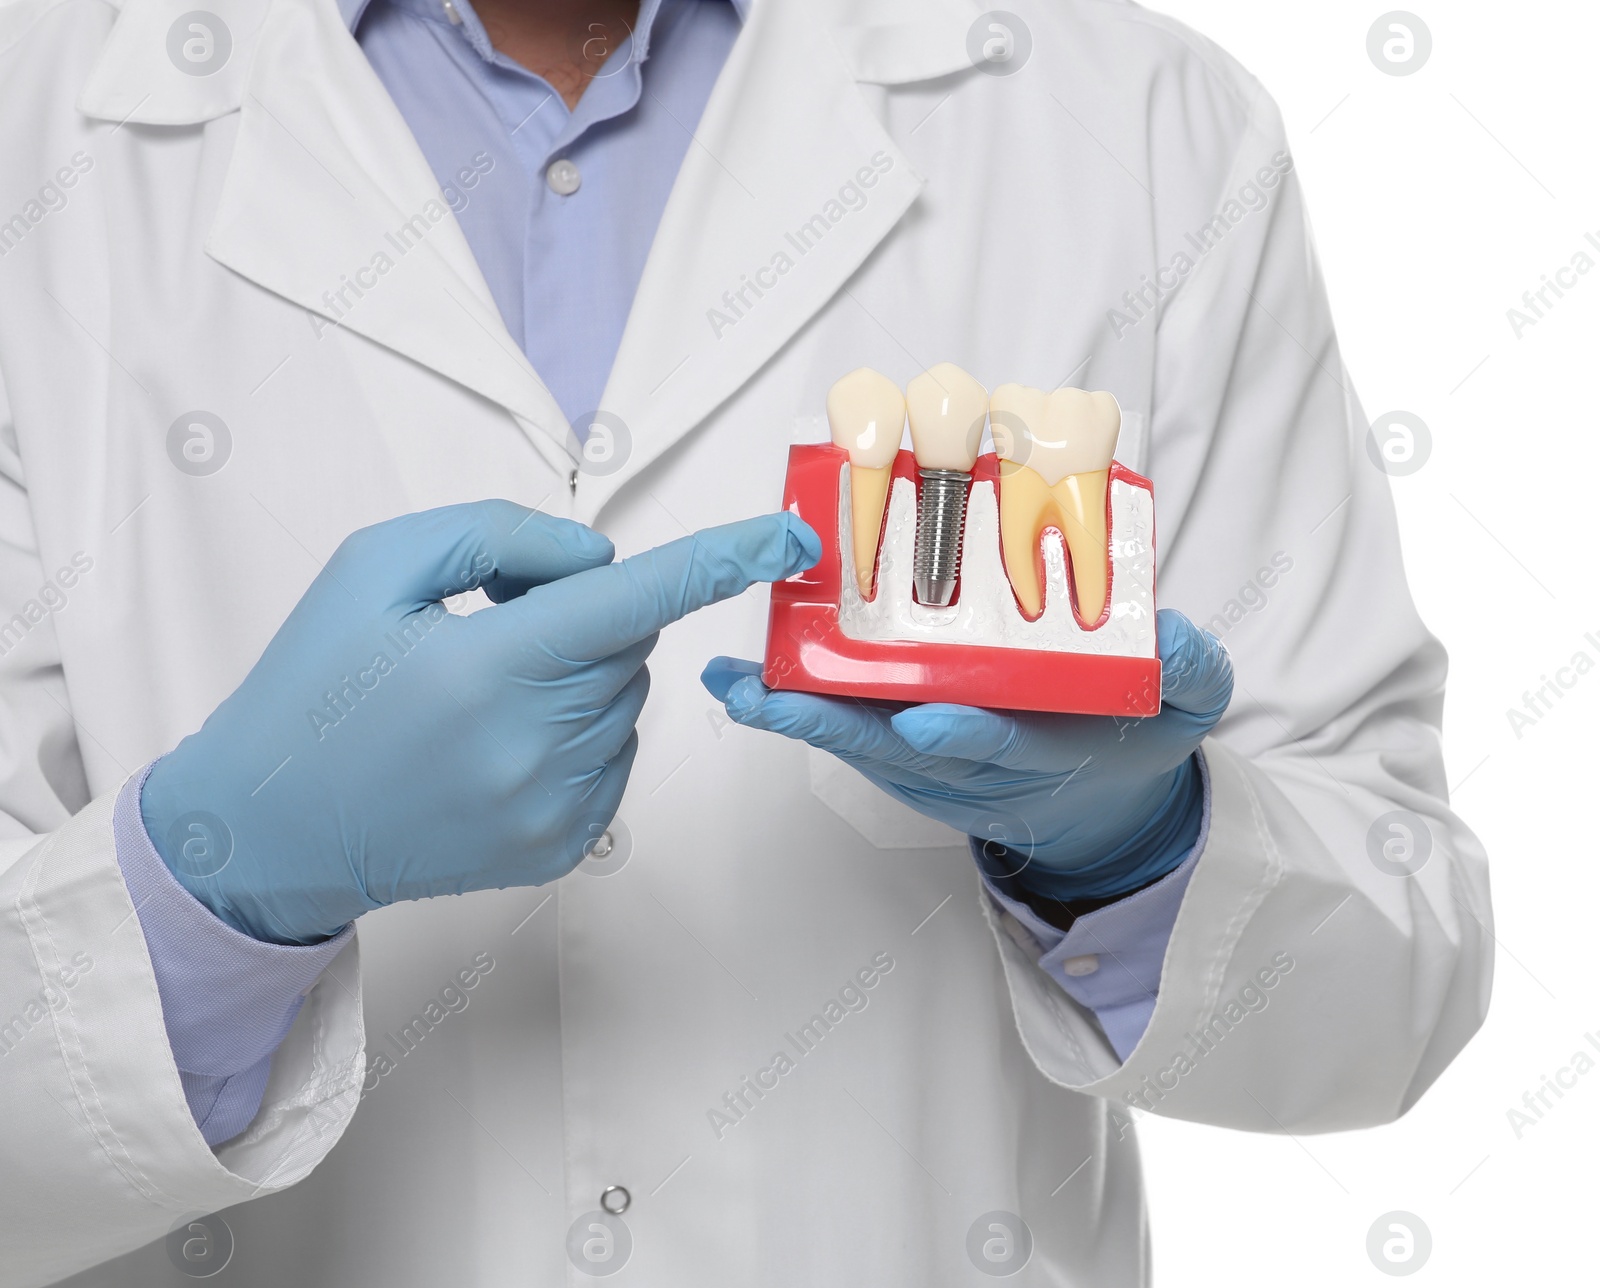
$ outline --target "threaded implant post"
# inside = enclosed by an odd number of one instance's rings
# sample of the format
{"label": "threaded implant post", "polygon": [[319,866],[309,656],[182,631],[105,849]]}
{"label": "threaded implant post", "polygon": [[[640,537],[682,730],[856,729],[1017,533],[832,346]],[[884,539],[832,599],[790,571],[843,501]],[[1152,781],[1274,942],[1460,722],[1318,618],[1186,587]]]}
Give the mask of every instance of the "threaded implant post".
{"label": "threaded implant post", "polygon": [[970,475],[957,470],[920,469],[921,484],[913,571],[916,599],[925,606],[948,606],[955,592],[959,571]]}

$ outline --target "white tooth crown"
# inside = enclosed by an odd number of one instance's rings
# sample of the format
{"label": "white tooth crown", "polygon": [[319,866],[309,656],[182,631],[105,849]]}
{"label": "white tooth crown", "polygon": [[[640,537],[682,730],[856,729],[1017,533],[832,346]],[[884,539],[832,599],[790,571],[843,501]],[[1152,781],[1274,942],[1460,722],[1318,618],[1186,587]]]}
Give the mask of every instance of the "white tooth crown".
{"label": "white tooth crown", "polygon": [[1046,395],[1041,390],[1009,382],[998,387],[991,394],[989,407],[992,436],[996,455],[1001,460],[1026,462],[1033,440],[1033,430],[1044,425]]}
{"label": "white tooth crown", "polygon": [[970,473],[979,454],[989,393],[976,379],[954,364],[946,362],[938,364],[912,380],[906,389],[906,404],[915,457],[920,467]]}
{"label": "white tooth crown", "polygon": [[1112,462],[1121,422],[1120,408],[1111,393],[1065,388],[1050,392],[1009,383],[995,390],[990,402],[996,455],[1001,459],[1028,466],[1042,477],[1048,487],[1055,487],[1064,477],[1107,469]]}
{"label": "white tooth crown", "polygon": [[892,465],[902,440],[906,407],[900,388],[889,377],[864,366],[841,378],[828,391],[826,407],[833,443],[848,452],[853,465],[863,468],[882,469]]}
{"label": "white tooth crown", "polygon": [[1036,440],[1028,464],[1053,486],[1066,476],[1108,469],[1112,463],[1121,423],[1120,407],[1110,393],[1067,388],[1054,391],[1046,400],[1044,427],[1046,441]]}

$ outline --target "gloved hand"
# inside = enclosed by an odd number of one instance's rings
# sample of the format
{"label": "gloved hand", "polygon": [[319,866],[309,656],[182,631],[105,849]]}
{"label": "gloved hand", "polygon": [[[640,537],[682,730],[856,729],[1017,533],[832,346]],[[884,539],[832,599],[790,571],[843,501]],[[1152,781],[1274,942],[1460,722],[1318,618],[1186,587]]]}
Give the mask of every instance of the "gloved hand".
{"label": "gloved hand", "polygon": [[[487,501],[408,515],[356,532],[340,545],[241,684],[195,732],[151,769],[140,800],[147,832],[176,877],[223,920],[258,939],[297,944],[331,936],[360,913],[401,900],[547,882],[571,871],[620,802],[638,744],[634,728],[649,686],[644,664],[663,626],[701,607],[811,566],[820,554],[816,535],[792,515],[770,515],[705,531],[615,564],[610,540],[579,524],[539,514],[507,501]],[[440,600],[479,585],[495,603],[467,617],[448,614]]]}
{"label": "gloved hand", "polygon": [[1147,719],[995,712],[954,704],[904,706],[765,689],[756,663],[717,657],[705,670],[701,680],[738,724],[777,732],[832,752],[911,808],[986,842],[1011,875],[1034,893],[1061,900],[1109,897],[1131,891],[1176,866],[1197,841],[1204,799],[1194,752],[1228,706],[1232,688],[1232,664],[1220,643],[1177,612],[1162,609],[1157,616],[1158,651],[1162,660],[1163,711]]}

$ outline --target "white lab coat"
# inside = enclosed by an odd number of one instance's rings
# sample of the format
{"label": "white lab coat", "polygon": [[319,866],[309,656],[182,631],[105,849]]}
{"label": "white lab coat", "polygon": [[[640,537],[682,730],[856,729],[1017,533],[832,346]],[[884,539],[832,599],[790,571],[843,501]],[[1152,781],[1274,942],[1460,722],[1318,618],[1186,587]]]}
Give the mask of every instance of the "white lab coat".
{"label": "white lab coat", "polygon": [[[1227,1127],[1312,1132],[1389,1121],[1414,1103],[1480,1023],[1491,981],[1488,888],[1478,843],[1447,810],[1437,728],[1446,660],[1408,598],[1386,480],[1368,458],[1292,174],[1259,211],[1239,191],[1286,146],[1278,113],[1257,82],[1199,36],[1134,6],[1087,0],[1015,5],[1032,29],[1030,63],[1008,78],[967,68],[968,3],[761,0],[730,57],[672,192],[604,399],[632,436],[624,467],[576,482],[563,418],[510,337],[453,218],[427,215],[438,184],[329,0],[208,0],[233,33],[231,60],[210,77],[182,75],[166,54],[168,28],[194,1],[15,0],[0,10],[0,220],[12,217],[0,282],[0,605],[24,615],[0,660],[0,1021],[28,1019],[0,1060],[0,1281],[41,1284],[159,1239],[182,1214],[232,1207],[233,1284],[419,1285],[590,1282],[566,1260],[565,1233],[611,1183],[631,1190],[632,1258],[617,1281],[652,1285],[971,1284],[966,1235],[981,1213],[1020,1213],[1036,1241],[1024,1284],[1137,1285],[1149,1275],[1139,1162],[1124,1095],[1160,1082],[1159,1112]],[[212,1153],[191,1121],[171,1059],[150,964],[113,852],[110,804],[126,776],[173,745],[234,688],[329,553],[355,527],[448,502],[500,495],[597,524],[625,553],[774,506],[790,441],[819,438],[827,384],[862,363],[904,379],[947,358],[984,380],[1112,389],[1127,412],[1118,456],[1156,482],[1161,601],[1223,631],[1239,674],[1233,707],[1208,744],[1210,833],[1169,945],[1153,1022],[1125,1064],[986,903],[962,838],[916,817],[800,744],[728,725],[696,679],[713,653],[761,654],[766,596],[759,590],[666,631],[622,817],[633,849],[621,872],[381,910],[307,997],[250,1131]],[[1369,828],[1397,808],[1428,820],[1432,856],[1414,878],[1384,875],[1369,858]],[[195,409],[220,417],[232,441],[226,465],[206,476],[175,467],[167,429]],[[876,974],[868,1002],[779,1074],[775,1054],[862,969]],[[1159,320],[1123,302],[1221,213],[1223,232],[1187,273],[1164,272]],[[125,1286],[178,1280],[158,1243],[77,1281]],[[709,1117],[746,1076],[776,1079],[730,1128]],[[1241,1020],[1185,1069],[1193,1032],[1230,1007]],[[483,953],[493,961],[459,1011],[436,1000]],[[408,1055],[391,1038],[432,1003],[440,1019]],[[1237,1001],[1285,953],[1293,961],[1256,1010]],[[384,237],[421,212],[429,231],[402,255]]]}

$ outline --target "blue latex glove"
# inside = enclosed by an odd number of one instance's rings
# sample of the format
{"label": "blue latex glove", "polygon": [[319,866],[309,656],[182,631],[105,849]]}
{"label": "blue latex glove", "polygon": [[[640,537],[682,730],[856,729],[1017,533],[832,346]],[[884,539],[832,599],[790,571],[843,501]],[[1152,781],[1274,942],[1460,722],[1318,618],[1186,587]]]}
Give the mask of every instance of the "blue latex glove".
{"label": "blue latex glove", "polygon": [[1163,711],[1146,719],[996,712],[954,704],[904,706],[765,689],[755,663],[718,657],[704,671],[702,681],[738,724],[777,732],[832,752],[910,807],[979,839],[999,868],[1039,895],[1062,900],[1108,897],[1132,891],[1176,866],[1197,841],[1204,802],[1195,750],[1225,711],[1232,692],[1232,665],[1221,643],[1177,612],[1162,609],[1157,616],[1158,649],[1162,660]]}
{"label": "blue latex glove", "polygon": [[[142,791],[142,815],[156,849],[186,888],[232,926],[262,940],[296,944],[328,937],[360,913],[398,901],[490,888],[541,884],[568,873],[616,812],[638,747],[634,726],[649,688],[644,664],[661,627],[701,607],[811,566],[821,550],[815,533],[791,515],[771,515],[708,530],[615,564],[610,540],[579,524],[546,516],[506,501],[486,501],[409,515],[356,532],[336,550],[237,690],[150,772]],[[464,617],[446,613],[442,598],[479,585],[496,604]]]}

